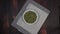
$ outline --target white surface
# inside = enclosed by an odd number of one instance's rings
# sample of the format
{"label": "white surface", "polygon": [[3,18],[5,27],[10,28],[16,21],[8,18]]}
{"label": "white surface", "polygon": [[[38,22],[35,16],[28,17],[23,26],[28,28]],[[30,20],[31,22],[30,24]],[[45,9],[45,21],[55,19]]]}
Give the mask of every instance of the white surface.
{"label": "white surface", "polygon": [[17,22],[17,25],[21,26],[23,28],[32,34],[37,34],[40,29],[42,25],[46,19],[48,15],[49,14],[44,11],[38,8],[34,5],[30,3],[29,3],[26,9],[26,10],[29,9],[37,10],[35,11],[37,12],[39,17],[37,23],[32,25],[29,25],[25,23],[24,22],[22,17],[24,16],[21,16]]}

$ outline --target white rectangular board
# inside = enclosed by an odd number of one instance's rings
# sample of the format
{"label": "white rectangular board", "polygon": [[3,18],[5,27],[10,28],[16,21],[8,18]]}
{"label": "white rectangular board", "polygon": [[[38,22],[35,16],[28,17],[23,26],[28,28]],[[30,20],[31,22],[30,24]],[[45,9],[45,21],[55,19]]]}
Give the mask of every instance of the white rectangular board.
{"label": "white rectangular board", "polygon": [[[18,14],[15,20],[13,21],[12,26],[16,28],[17,28],[17,30],[25,34],[37,34],[40,29],[48,16],[50,12],[50,11],[39,4],[34,1],[30,0],[27,0],[27,1],[21,10]],[[35,11],[37,13],[38,17],[37,22],[34,24],[30,25],[25,23],[23,19],[23,15],[26,10],[31,10],[31,9]]]}

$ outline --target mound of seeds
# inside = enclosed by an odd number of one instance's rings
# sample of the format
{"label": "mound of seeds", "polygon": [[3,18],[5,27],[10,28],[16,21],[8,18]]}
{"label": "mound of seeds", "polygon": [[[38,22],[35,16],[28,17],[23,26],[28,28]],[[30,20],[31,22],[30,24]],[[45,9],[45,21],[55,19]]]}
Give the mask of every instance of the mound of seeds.
{"label": "mound of seeds", "polygon": [[32,11],[29,11],[24,14],[24,18],[27,23],[34,23],[36,21],[37,17],[36,13]]}

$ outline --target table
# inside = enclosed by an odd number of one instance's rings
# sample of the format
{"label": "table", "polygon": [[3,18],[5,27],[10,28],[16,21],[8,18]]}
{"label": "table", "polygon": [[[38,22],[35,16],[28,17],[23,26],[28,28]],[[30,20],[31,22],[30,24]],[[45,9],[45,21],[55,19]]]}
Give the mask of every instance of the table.
{"label": "table", "polygon": [[[12,21],[14,20],[16,16],[23,6],[26,1],[27,0],[1,0],[3,1],[0,0],[0,5],[1,3],[0,8],[1,6],[0,11],[0,28],[1,26],[0,30],[1,34],[22,34],[22,33],[18,31],[18,30],[11,26]],[[45,7],[51,11],[51,12],[47,19],[38,33],[39,34],[59,34],[59,19],[58,21],[59,17],[58,19],[59,15],[59,11],[58,13],[59,10],[58,5],[59,7],[59,1],[57,0],[52,1],[54,0],[33,0]]]}

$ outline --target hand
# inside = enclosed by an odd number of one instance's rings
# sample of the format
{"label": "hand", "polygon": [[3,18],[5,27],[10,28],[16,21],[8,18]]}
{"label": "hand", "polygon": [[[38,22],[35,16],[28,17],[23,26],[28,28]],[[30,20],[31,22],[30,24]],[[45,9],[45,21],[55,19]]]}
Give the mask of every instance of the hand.
{"label": "hand", "polygon": [[44,24],[41,29],[41,31],[40,29],[41,34],[47,34],[46,27],[46,25]]}

